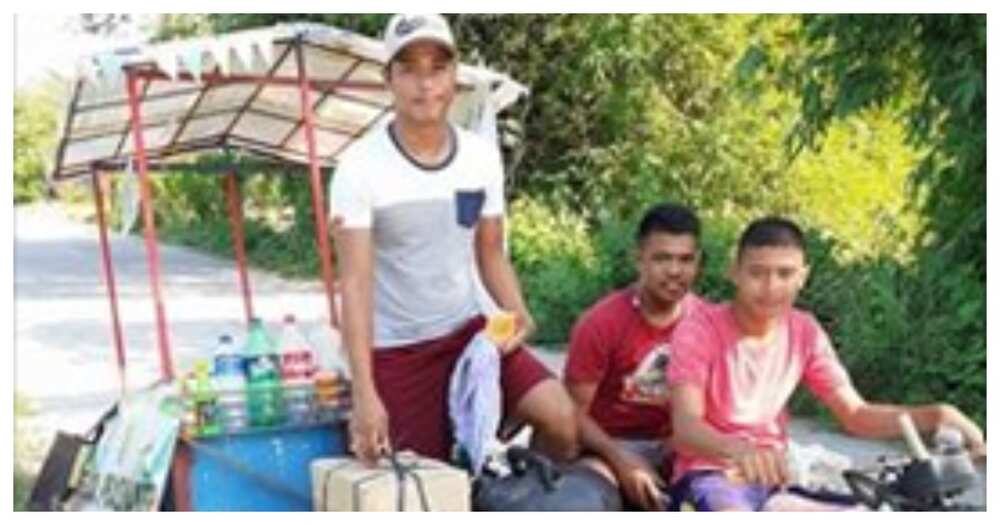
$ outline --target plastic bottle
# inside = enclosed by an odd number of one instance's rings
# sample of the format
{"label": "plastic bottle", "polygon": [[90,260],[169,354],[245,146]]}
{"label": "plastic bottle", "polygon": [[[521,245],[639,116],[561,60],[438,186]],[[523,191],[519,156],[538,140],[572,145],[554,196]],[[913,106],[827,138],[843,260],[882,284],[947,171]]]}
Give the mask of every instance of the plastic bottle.
{"label": "plastic bottle", "polygon": [[344,418],[350,406],[350,373],[342,349],[342,338],[340,332],[325,324],[316,329],[313,333],[313,340],[317,342],[316,350],[319,367],[314,377],[315,393],[316,419],[323,423],[333,422]]}
{"label": "plastic bottle", "polygon": [[191,389],[195,408],[197,435],[204,436],[212,436],[220,434],[222,429],[219,415],[218,394],[214,387],[212,378],[210,374],[211,364],[206,360],[197,360],[194,365],[193,384]]}
{"label": "plastic bottle", "polygon": [[268,426],[278,424],[284,421],[284,405],[280,377],[280,358],[273,340],[267,333],[260,319],[254,318],[251,322],[245,349],[247,356],[246,365],[247,389],[247,405],[251,426]]}
{"label": "plastic bottle", "polygon": [[227,334],[223,334],[219,338],[213,353],[213,375],[218,376],[223,376],[237,373],[242,376],[244,372],[244,357],[235,345],[231,336]]}
{"label": "plastic bottle", "polygon": [[310,382],[316,370],[316,358],[313,350],[299,329],[294,316],[290,314],[285,317],[279,346],[281,354],[282,372],[282,381],[291,382],[303,380]]}
{"label": "plastic bottle", "polygon": [[193,369],[183,375],[180,382],[180,397],[182,405],[181,432],[185,438],[193,438],[198,436],[200,430],[198,420],[199,416],[198,409],[195,398],[196,382]]}
{"label": "plastic bottle", "polygon": [[261,360],[251,365],[252,369],[251,377],[247,382],[247,403],[250,425],[257,427],[264,427],[279,424],[285,420],[284,405],[281,382],[278,378],[278,371],[271,360]]}
{"label": "plastic bottle", "polygon": [[227,335],[221,335],[214,353],[214,383],[219,396],[219,407],[221,423],[225,431],[229,433],[239,432],[247,427],[248,421],[246,398],[246,377],[244,373],[245,368],[244,364],[245,356],[240,353],[236,347],[231,336]]}
{"label": "plastic bottle", "polygon": [[296,424],[306,424],[311,422],[314,409],[313,404],[314,400],[313,377],[316,371],[316,358],[311,346],[300,331],[296,323],[294,316],[289,314],[285,317],[279,346],[281,353],[281,371],[284,394],[285,407],[289,422]]}
{"label": "plastic bottle", "polygon": [[312,340],[317,342],[314,349],[317,361],[317,370],[332,372],[341,380],[350,381],[350,371],[342,347],[342,337],[340,332],[328,325],[324,324],[312,332]]}
{"label": "plastic bottle", "polygon": [[251,319],[246,342],[244,346],[244,353],[252,358],[276,353],[276,346],[274,341],[267,332],[261,319],[255,317]]}

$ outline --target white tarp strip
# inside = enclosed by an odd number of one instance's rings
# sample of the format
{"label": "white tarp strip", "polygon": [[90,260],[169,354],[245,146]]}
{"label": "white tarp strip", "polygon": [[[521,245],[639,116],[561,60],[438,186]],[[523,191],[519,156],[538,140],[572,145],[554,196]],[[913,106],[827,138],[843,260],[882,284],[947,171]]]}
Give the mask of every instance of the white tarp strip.
{"label": "white tarp strip", "polygon": [[160,71],[167,75],[171,80],[175,80],[177,76],[178,64],[177,52],[174,46],[170,45],[165,45],[153,53],[153,59]]}
{"label": "white tarp strip", "polygon": [[194,46],[182,50],[181,58],[186,70],[193,76],[195,83],[201,83],[202,65],[202,60],[204,49],[200,47],[192,47]]}

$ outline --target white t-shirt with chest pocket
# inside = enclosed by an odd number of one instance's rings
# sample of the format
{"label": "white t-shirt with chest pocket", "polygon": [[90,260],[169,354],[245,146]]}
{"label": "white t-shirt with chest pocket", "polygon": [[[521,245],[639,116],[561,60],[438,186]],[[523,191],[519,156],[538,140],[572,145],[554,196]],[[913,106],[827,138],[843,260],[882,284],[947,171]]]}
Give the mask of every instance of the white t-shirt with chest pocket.
{"label": "white t-shirt with chest pocket", "polygon": [[481,217],[500,217],[504,215],[503,172],[500,155],[496,146],[471,133],[452,126],[454,148],[439,166],[423,166],[404,152],[386,124],[372,130],[348,149],[341,157],[330,189],[331,217],[345,228],[371,229],[374,249],[373,318],[375,348],[400,346],[443,336],[457,329],[481,310],[477,297],[473,242],[476,224]]}

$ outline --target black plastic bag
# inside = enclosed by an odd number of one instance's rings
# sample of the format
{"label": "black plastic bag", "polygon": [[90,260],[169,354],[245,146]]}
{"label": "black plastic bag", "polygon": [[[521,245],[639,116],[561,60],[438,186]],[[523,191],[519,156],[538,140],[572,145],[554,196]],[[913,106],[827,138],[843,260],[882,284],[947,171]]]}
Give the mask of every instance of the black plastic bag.
{"label": "black plastic bag", "polygon": [[27,508],[32,511],[60,511],[64,503],[78,486],[84,473],[85,464],[103,433],[105,425],[117,412],[117,404],[104,413],[95,425],[84,436],[58,431],[45,459],[28,501]]}
{"label": "black plastic bag", "polygon": [[475,511],[623,511],[623,502],[617,487],[597,472],[580,465],[561,467],[554,464],[547,458],[538,453],[522,447],[511,447],[506,453],[512,472],[504,476],[497,476],[487,472],[477,478],[473,485],[472,506]]}

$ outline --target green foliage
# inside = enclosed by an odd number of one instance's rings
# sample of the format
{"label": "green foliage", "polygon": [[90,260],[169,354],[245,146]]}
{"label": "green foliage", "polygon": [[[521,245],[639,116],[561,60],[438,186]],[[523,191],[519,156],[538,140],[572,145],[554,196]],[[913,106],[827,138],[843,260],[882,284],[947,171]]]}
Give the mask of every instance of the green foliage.
{"label": "green foliage", "polygon": [[47,189],[46,176],[47,165],[53,153],[57,123],[56,105],[48,94],[40,90],[14,93],[14,132],[13,191],[15,203],[24,203],[44,198]]}
{"label": "green foliage", "polygon": [[743,226],[742,222],[732,217],[718,217],[708,220],[703,216],[703,223],[701,241],[703,262],[701,273],[695,287],[695,291],[700,295],[713,302],[722,302],[728,300],[732,297],[733,287],[727,273],[731,264],[737,240]]}
{"label": "green foliage", "polygon": [[32,488],[35,482],[35,476],[27,472],[20,466],[15,466],[14,473],[14,484],[13,507],[13,511],[26,511]]}
{"label": "green foliage", "polygon": [[573,323],[581,305],[590,303],[601,293],[604,284],[600,278],[595,251],[591,245],[585,222],[565,209],[552,210],[531,199],[525,198],[513,202],[510,208],[510,245],[511,257],[521,281],[528,305],[539,326],[537,340],[541,342],[560,342],[568,339],[568,329]]}
{"label": "green foliage", "polygon": [[37,472],[32,468],[28,466],[31,462],[28,456],[38,455],[33,442],[37,438],[27,432],[23,423],[25,419],[35,415],[35,411],[29,402],[20,393],[15,393],[14,404],[14,480],[13,507],[15,511],[22,511],[27,510],[27,505],[31,490],[37,477]]}
{"label": "green foliage", "polygon": [[[842,346],[852,364],[862,390],[879,398],[918,402],[944,398],[971,412],[982,425],[985,421],[986,136],[986,17],[982,15],[816,15],[803,17],[802,34],[794,36],[807,45],[801,53],[784,56],[771,61],[801,94],[800,117],[791,139],[794,152],[809,147],[822,156],[835,126],[872,111],[900,120],[906,128],[905,142],[917,151],[904,162],[909,178],[908,207],[922,216],[899,224],[891,205],[879,222],[888,226],[887,239],[895,241],[898,251],[869,252],[871,263],[842,269],[824,289],[829,297],[841,296],[828,307]],[[886,253],[911,263],[904,266],[880,256]],[[884,161],[896,164],[902,156],[889,153]]]}
{"label": "green foliage", "polygon": [[[817,314],[830,334],[859,391],[874,401],[910,403],[950,402],[966,410],[981,425],[985,425],[986,409],[985,385],[986,359],[985,323],[986,306],[985,295],[976,280],[974,266],[970,264],[955,266],[945,255],[922,258],[919,264],[904,265],[887,257],[864,262],[841,265],[831,258],[814,264],[813,274],[801,301]],[[800,403],[800,409],[815,411],[815,403]]]}
{"label": "green foliage", "polygon": [[635,208],[640,195],[653,193],[645,183],[656,180],[655,189],[672,186],[684,176],[670,168],[669,151],[660,151],[656,141],[658,121],[665,112],[678,121],[698,120],[710,113],[722,94],[714,75],[739,54],[739,44],[727,36],[741,22],[734,17],[679,15],[530,15],[526,16],[464,15],[455,20],[456,30],[470,60],[482,59],[493,68],[509,72],[532,89],[532,95],[521,108],[514,108],[512,118],[524,118],[520,125],[526,137],[520,156],[514,194],[546,195],[585,215],[602,208],[617,216]]}
{"label": "green foliage", "polygon": [[[244,239],[247,256],[251,263],[288,277],[311,278],[320,274],[320,263],[315,247],[315,227],[309,180],[304,170],[291,168],[285,173],[263,172],[251,161],[237,161],[235,165],[239,178],[241,195],[243,199]],[[157,202],[157,219],[162,237],[166,240],[202,248],[224,256],[231,256],[233,252],[230,228],[222,177],[198,173],[173,172],[154,179]],[[204,166],[231,166],[230,160],[207,155],[200,160]],[[329,182],[328,175],[323,181],[324,195]]]}
{"label": "green foliage", "polygon": [[905,129],[884,111],[868,111],[859,118],[852,118],[831,126],[823,142],[823,155],[812,151],[802,152],[794,165],[799,214],[840,241],[839,255],[847,260],[885,255],[901,260],[909,260],[923,223],[906,191],[908,175],[919,162],[916,152],[904,145]]}
{"label": "green foliage", "polygon": [[922,15],[817,15],[804,17],[803,37],[812,47],[791,65],[803,95],[801,119],[795,135],[797,146],[815,146],[832,122],[857,114],[868,108],[891,108],[906,121],[909,141],[926,151],[913,175],[915,186],[927,199],[920,203],[928,219],[927,240],[937,250],[948,250],[956,261],[972,261],[982,283],[986,280],[986,15]]}
{"label": "green foliage", "polygon": [[263,14],[171,14],[162,16],[154,38],[158,41],[190,37],[198,35],[217,34],[260,27],[265,27],[283,23],[313,22],[331,25],[373,36],[380,35],[391,14],[361,14],[355,15],[325,14],[265,13]]}
{"label": "green foliage", "polygon": [[214,33],[213,28],[208,16],[201,14],[166,14],[160,16],[152,41],[157,42],[181,38],[188,38],[197,36],[210,35]]}

